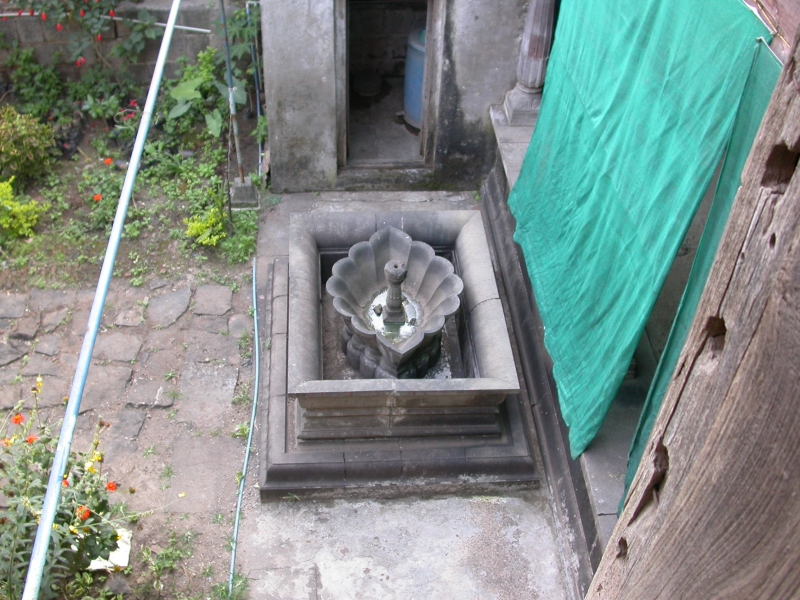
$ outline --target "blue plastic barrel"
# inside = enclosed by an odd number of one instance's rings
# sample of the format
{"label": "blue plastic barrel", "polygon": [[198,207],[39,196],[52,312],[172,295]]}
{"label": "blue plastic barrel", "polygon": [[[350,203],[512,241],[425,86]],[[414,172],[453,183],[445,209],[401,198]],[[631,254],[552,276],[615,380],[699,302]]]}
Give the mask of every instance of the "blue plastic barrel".
{"label": "blue plastic barrel", "polygon": [[421,129],[424,70],[425,72],[425,29],[418,29],[409,33],[405,67],[404,98],[404,117],[406,122],[417,129]]}

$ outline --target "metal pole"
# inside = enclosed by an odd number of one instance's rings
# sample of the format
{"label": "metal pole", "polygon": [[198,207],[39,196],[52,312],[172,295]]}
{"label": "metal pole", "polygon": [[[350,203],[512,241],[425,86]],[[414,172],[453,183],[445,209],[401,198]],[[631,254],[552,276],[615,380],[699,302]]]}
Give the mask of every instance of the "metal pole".
{"label": "metal pole", "polygon": [[[260,81],[260,77],[259,73],[260,65],[257,59],[258,56],[255,48],[254,43],[250,43],[251,60],[254,66],[253,70],[254,74],[254,78],[256,102],[257,126],[261,116]],[[263,145],[259,137],[258,142],[259,157],[258,164],[258,176],[262,177]],[[247,19],[248,27],[252,27],[251,19],[250,6],[251,2],[247,2],[245,6]]]}
{"label": "metal pole", "polygon": [[233,79],[226,19],[224,0],[220,0],[221,16],[226,57],[226,62],[228,85],[229,107],[232,120],[233,133],[236,153],[238,170],[240,182],[244,184],[244,172],[239,140],[238,123],[234,97]]}
{"label": "metal pole", "polygon": [[37,600],[53,525],[60,497],[63,477],[66,467],[91,358],[122,232],[128,206],[139,167],[147,134],[149,129],[181,0],[173,0],[172,6],[142,115],[129,166],[127,170],[91,310],[69,397],[49,478],[24,589],[22,600]]}

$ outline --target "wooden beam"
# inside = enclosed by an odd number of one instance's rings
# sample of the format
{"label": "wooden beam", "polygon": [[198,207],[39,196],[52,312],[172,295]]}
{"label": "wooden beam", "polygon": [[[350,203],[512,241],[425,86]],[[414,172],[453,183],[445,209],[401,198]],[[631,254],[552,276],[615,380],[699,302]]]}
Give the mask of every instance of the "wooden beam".
{"label": "wooden beam", "polygon": [[703,296],[626,503],[587,595],[588,600],[625,599],[777,599],[798,597],[800,586],[800,383],[800,169],[800,51],[796,40],[771,100],[743,174],[743,184],[738,193]]}

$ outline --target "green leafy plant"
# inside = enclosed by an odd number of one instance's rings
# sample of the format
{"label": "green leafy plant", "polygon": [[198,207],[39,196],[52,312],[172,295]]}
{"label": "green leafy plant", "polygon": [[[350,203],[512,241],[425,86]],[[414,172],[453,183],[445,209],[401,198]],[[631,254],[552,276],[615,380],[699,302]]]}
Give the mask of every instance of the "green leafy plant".
{"label": "green leafy plant", "polygon": [[107,158],[102,166],[97,165],[83,171],[82,179],[78,184],[78,190],[86,196],[87,203],[91,206],[88,223],[88,229],[93,230],[104,230],[109,231],[115,215],[124,179],[123,173],[114,170],[112,159]]}
{"label": "green leafy plant", "polygon": [[41,124],[33,117],[18,113],[10,104],[0,108],[0,176],[14,178],[16,188],[45,174],[53,160],[54,142],[53,131],[49,124]]}
{"label": "green leafy plant", "polygon": [[32,199],[25,203],[15,200],[12,185],[13,177],[8,182],[0,182],[0,243],[9,238],[16,237],[29,237],[33,235],[33,229],[47,209],[47,205],[41,205]]}
{"label": "green leafy plant", "polygon": [[258,142],[263,144],[267,141],[268,137],[268,120],[266,116],[263,115],[259,116],[258,115],[256,128],[252,131],[250,135],[256,138]]}
{"label": "green leafy plant", "polygon": [[195,535],[189,531],[181,535],[173,531],[170,534],[168,546],[157,552],[149,548],[142,549],[140,557],[148,566],[153,579],[153,588],[160,592],[164,586],[163,579],[166,574],[175,570],[176,566],[185,558],[192,556],[192,543]]}
{"label": "green leafy plant", "polygon": [[[6,504],[0,509],[0,599],[11,600],[20,597],[35,535],[57,442],[47,424],[40,421],[37,404],[26,414],[20,401],[0,426],[0,464],[2,471],[2,493]],[[61,501],[55,517],[40,596],[44,599],[62,597],[67,584],[78,573],[86,569],[92,560],[99,557],[106,558],[117,546],[118,537],[117,530],[122,523],[119,513],[109,502],[109,494],[117,491],[117,482],[109,482],[101,472],[103,457],[100,447],[100,434],[107,424],[101,420],[97,427],[91,449],[86,453],[73,453],[69,456],[61,491]],[[37,398],[42,388],[42,378],[38,378],[32,394]]]}
{"label": "green leafy plant", "polygon": [[256,239],[258,228],[258,213],[254,211],[238,211],[233,214],[233,234],[227,237],[221,241],[221,249],[224,257],[229,264],[236,264],[245,262],[253,256],[256,248]]}
{"label": "green leafy plant", "polygon": [[232,437],[240,439],[246,439],[249,434],[249,423],[241,423],[236,426],[231,434]]}
{"label": "green leafy plant", "polygon": [[34,51],[30,48],[23,49],[15,48],[11,51],[7,64],[11,71],[11,80],[14,85],[14,93],[19,103],[21,111],[38,119],[45,119],[50,115],[52,108],[58,104],[64,90],[63,84],[54,67],[39,65],[34,57]]}

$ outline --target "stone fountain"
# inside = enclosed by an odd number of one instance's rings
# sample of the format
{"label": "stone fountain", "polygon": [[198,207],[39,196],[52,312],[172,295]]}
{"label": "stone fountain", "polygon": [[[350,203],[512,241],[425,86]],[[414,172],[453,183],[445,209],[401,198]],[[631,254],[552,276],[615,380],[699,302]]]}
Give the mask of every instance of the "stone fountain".
{"label": "stone fountain", "polygon": [[348,256],[335,263],[332,276],[327,280],[326,289],[333,298],[333,305],[345,322],[342,332],[342,348],[350,365],[364,378],[422,378],[440,358],[442,332],[446,319],[459,308],[463,282],[455,273],[452,263],[436,254],[431,246],[421,241],[413,241],[409,235],[393,227],[385,227],[373,234],[368,241],[355,244],[349,251]]}
{"label": "stone fountain", "polygon": [[[464,481],[517,483],[539,481],[526,434],[527,423],[504,313],[480,213],[474,210],[396,212],[322,211],[291,214],[288,256],[274,261],[266,311],[269,316],[269,369],[263,381],[269,391],[262,407],[261,497],[308,491],[367,486],[428,483],[461,485]],[[348,373],[331,372],[327,357],[332,351]]]}

